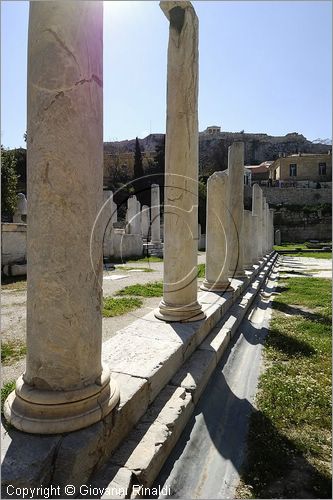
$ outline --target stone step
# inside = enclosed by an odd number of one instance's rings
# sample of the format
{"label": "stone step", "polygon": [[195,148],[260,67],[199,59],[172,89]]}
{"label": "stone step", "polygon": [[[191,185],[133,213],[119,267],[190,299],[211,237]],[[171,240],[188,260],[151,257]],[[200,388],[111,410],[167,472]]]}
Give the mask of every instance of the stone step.
{"label": "stone step", "polygon": [[[198,292],[198,298],[206,315],[205,320],[189,323],[167,323],[157,320],[152,312],[123,329],[103,344],[103,362],[109,366],[113,376],[118,382],[120,390],[120,403],[110,414],[103,416],[101,421],[87,428],[67,434],[44,437],[33,435],[29,436],[31,443],[29,447],[21,445],[26,435],[14,429],[3,433],[2,444],[6,459],[2,469],[2,484],[5,490],[7,484],[20,484],[24,477],[31,477],[26,484],[30,487],[41,485],[40,478],[45,476],[44,463],[48,460],[52,462],[51,475],[43,484],[48,482],[61,488],[62,496],[65,496],[64,489],[67,484],[73,485],[76,489],[87,482],[92,473],[100,468],[123,442],[164,388],[173,384],[175,375],[199,346],[203,348],[207,344],[202,344],[219,321],[233,306],[241,295],[244,302],[248,293],[260,283],[269,272],[277,254],[273,254],[264,258],[245,278],[231,281],[234,291],[223,295],[210,292]],[[12,466],[17,462],[17,446],[19,446],[19,467]],[[31,452],[33,448],[34,468],[31,470]],[[198,397],[193,393],[193,401]]]}
{"label": "stone step", "polygon": [[271,261],[257,276],[241,297],[236,301],[203,342],[197,348],[173,376],[168,384],[164,387],[126,439],[105,464],[92,479],[91,484],[96,487],[104,488],[102,498],[125,498],[146,497],[144,490],[140,489],[151,487],[163,465],[180,436],[219,361],[264,283],[268,278],[275,261],[275,256]]}

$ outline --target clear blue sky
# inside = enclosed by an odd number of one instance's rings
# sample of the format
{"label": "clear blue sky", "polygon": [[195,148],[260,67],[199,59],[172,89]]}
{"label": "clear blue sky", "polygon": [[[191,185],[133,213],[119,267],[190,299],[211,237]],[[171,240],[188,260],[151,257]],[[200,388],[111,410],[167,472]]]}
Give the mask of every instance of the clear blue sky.
{"label": "clear blue sky", "polygon": [[[231,131],[261,132],[276,135],[297,131],[311,140],[318,138],[331,138],[332,83],[331,79],[332,71],[331,34],[332,4],[328,1],[305,1],[193,1],[200,23],[200,60],[199,127],[201,131],[209,125],[221,125],[222,130]],[[165,132],[166,63],[168,35],[168,22],[160,9],[157,1],[104,1],[104,141],[147,136],[150,132]],[[28,13],[29,7],[27,1],[1,1],[1,143],[7,147],[24,146],[23,135],[26,129],[26,68]]]}

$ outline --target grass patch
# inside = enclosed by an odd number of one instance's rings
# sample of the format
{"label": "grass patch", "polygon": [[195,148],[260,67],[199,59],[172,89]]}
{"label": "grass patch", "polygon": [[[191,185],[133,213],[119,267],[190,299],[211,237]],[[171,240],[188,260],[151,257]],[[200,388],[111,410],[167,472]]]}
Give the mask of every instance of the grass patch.
{"label": "grass patch", "polygon": [[125,296],[123,295],[130,296],[154,297],[161,297],[163,294],[163,282],[150,282],[152,283],[130,285],[118,291],[115,295]]}
{"label": "grass patch", "polygon": [[145,256],[147,257],[143,257],[136,259],[132,259],[127,261],[128,263],[137,262],[163,262],[163,258],[158,257],[154,256]]}
{"label": "grass patch", "polygon": [[2,288],[5,291],[17,291],[26,290],[27,288],[27,281],[25,276],[17,277],[7,277],[5,276],[1,278],[1,282]]}
{"label": "grass patch", "polygon": [[273,249],[278,251],[280,250],[284,250],[284,251],[288,250],[305,249],[307,248],[305,244],[306,243],[286,243],[279,245],[275,245],[274,244]]}
{"label": "grass patch", "polygon": [[150,268],[144,267],[134,267],[124,266],[120,266],[116,268],[119,270],[124,270],[129,271],[136,270],[144,272],[154,272],[154,270]]}
{"label": "grass patch", "polygon": [[[302,243],[283,243],[280,245],[274,245],[273,248],[274,249],[278,251],[280,250],[284,251],[288,250],[305,249],[312,249],[310,248],[309,248],[310,242],[304,242]],[[320,242],[316,245],[318,245],[318,249],[319,249],[326,246],[331,246],[333,242]]]}
{"label": "grass patch", "polygon": [[1,415],[3,415],[3,406],[6,399],[11,392],[15,389],[16,383],[14,380],[6,383],[1,389]]}
{"label": "grass patch", "polygon": [[8,341],[2,342],[1,347],[1,361],[4,365],[8,365],[20,359],[26,355],[26,346],[20,339],[15,341]]}
{"label": "grass patch", "polygon": [[128,297],[118,298],[109,297],[105,297],[103,301],[103,317],[113,317],[122,315],[141,307],[143,305],[143,301],[141,299]]}
{"label": "grass patch", "polygon": [[284,256],[305,257],[309,258],[324,259],[332,259],[332,253],[330,252],[303,252],[301,251],[295,254],[290,254],[288,253],[282,255]]}
{"label": "grass patch", "polygon": [[269,333],[265,344],[264,355],[267,368],[260,379],[256,405],[259,410],[252,414],[249,428],[247,464],[243,472],[241,485],[238,490],[238,496],[242,498],[331,498],[331,336],[331,284],[329,280],[314,278],[283,278],[283,287],[273,303],[274,310]]}
{"label": "grass patch", "polygon": [[205,276],[205,268],[206,270],[205,264],[201,263],[203,264],[198,264],[198,278],[204,278]]}

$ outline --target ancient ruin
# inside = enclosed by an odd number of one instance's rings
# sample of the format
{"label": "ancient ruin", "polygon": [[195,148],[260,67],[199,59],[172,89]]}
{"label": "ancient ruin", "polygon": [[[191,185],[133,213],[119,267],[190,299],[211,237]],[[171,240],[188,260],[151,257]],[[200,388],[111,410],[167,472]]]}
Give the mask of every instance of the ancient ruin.
{"label": "ancient ruin", "polygon": [[[28,214],[27,249],[28,275],[27,306],[27,351],[26,370],[5,402],[4,411],[7,420],[15,429],[5,435],[5,485],[12,480],[11,465],[18,460],[27,467],[31,442],[36,451],[34,485],[43,480],[64,490],[66,484],[78,485],[97,477],[105,463],[107,480],[133,485],[133,478],[142,485],[151,485],[190,417],[210,377],[274,265],[276,255],[272,251],[274,235],[273,214],[259,186],[254,185],[252,210],[244,210],[244,144],[240,141],[230,145],[228,171],[214,172],[208,179],[205,278],[198,290],[198,247],[202,228],[198,226],[198,19],[190,1],[162,1],[161,8],[170,23],[167,76],[167,117],[164,204],[161,208],[159,184],[151,184],[151,204],[141,206],[135,195],[128,197],[126,222],[119,221],[113,191],[103,191],[103,95],[102,64],[103,2],[68,2],[32,2],[30,6],[28,96]],[[143,244],[163,249],[163,297],[158,308],[136,319],[102,344],[103,257],[121,259],[126,255],[142,256]],[[131,454],[121,446],[128,435],[137,446]],[[45,465],[52,462],[51,473],[44,479]],[[216,333],[213,328],[224,321],[224,329]],[[164,217],[164,235],[161,234],[161,213]],[[21,205],[15,216],[25,215]],[[47,445],[40,434],[49,434]],[[13,452],[20,448],[19,458]]]}

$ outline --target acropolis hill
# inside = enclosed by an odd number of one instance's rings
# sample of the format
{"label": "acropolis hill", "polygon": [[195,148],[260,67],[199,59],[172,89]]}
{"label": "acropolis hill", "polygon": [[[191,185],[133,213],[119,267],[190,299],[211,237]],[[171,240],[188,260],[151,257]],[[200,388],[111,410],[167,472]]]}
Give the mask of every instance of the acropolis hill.
{"label": "acropolis hill", "polygon": [[[227,165],[227,154],[228,148],[234,141],[243,141],[245,149],[245,165],[249,164],[254,165],[267,160],[275,160],[280,154],[303,153],[325,153],[333,147],[324,143],[314,143],[305,138],[303,135],[295,132],[286,134],[285,136],[271,136],[264,133],[254,133],[232,132],[218,131],[219,127],[208,127],[205,132],[199,132],[199,168],[201,174],[207,174],[215,170],[223,170]],[[104,153],[119,156],[120,158],[128,161],[128,168],[132,167],[131,161],[135,148],[135,139],[104,143]],[[143,153],[144,165],[149,158],[153,158],[157,148],[163,146],[165,134],[153,133],[144,138],[140,139],[140,146]]]}

